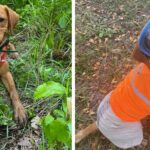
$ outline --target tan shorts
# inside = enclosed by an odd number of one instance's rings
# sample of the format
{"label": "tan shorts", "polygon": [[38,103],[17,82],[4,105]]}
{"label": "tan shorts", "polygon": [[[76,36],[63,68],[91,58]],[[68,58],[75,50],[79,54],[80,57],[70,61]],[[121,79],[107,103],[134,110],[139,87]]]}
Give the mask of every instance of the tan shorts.
{"label": "tan shorts", "polygon": [[97,111],[97,126],[99,129],[103,134],[106,137],[115,145],[120,148],[124,148],[124,149],[140,145],[143,139],[143,132],[141,122],[125,122],[120,119],[116,116],[112,110],[109,102],[111,94],[110,92],[103,100],[99,106],[99,107]]}

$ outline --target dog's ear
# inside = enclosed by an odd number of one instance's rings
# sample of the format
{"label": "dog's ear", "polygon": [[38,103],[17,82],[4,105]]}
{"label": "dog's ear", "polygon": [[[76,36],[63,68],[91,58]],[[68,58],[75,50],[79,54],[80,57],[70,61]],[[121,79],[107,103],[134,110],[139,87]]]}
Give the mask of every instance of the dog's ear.
{"label": "dog's ear", "polygon": [[5,9],[7,13],[8,19],[8,29],[10,32],[14,29],[12,28],[15,28],[16,24],[17,24],[19,19],[19,15],[14,11],[7,6],[5,6]]}

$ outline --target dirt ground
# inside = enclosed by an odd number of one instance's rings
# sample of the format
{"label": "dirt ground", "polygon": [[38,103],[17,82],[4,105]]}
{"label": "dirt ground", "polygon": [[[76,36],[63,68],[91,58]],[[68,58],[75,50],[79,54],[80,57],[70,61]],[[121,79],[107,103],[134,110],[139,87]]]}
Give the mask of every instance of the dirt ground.
{"label": "dirt ground", "polygon": [[[127,73],[131,70],[136,63],[132,58],[131,54],[138,37],[140,31],[145,24],[150,18],[150,1],[144,0],[143,1],[137,0],[104,0],[106,1],[98,0],[76,0],[76,131],[77,131],[85,127],[89,124],[96,119],[96,110],[100,102],[106,94],[110,91],[116,86],[118,82],[122,80]],[[88,137],[75,146],[77,150],[120,150],[112,144],[100,133],[94,133]],[[145,140],[142,146],[132,148],[132,150],[150,150],[150,128],[146,125],[148,125],[150,121],[148,117],[148,119],[144,120],[144,136]]]}

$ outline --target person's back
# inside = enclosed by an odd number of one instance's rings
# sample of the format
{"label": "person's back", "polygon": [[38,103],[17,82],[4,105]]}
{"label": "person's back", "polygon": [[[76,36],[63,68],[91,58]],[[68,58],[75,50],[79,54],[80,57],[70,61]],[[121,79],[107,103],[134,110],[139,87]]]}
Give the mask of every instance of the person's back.
{"label": "person's back", "polygon": [[137,67],[130,71],[130,72],[125,78],[122,82],[120,82],[116,89],[113,90],[110,99],[110,104],[113,111],[120,119],[130,122],[139,121],[145,117],[145,116],[150,115],[150,70],[144,63],[140,63]]}

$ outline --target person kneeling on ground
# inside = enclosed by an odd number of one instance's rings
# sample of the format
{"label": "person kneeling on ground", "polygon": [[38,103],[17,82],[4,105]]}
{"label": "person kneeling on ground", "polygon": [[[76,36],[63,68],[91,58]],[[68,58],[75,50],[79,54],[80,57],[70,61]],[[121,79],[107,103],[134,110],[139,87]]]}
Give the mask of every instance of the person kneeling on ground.
{"label": "person kneeling on ground", "polygon": [[123,81],[118,84],[118,86],[107,95],[104,98],[100,104],[97,113],[97,122],[90,125],[85,129],[81,130],[76,136],[76,143],[98,128],[103,134],[106,137],[115,145],[120,148],[124,149],[140,145],[143,139],[143,128],[140,120],[141,120],[150,114],[150,20],[145,26],[142,31],[139,38],[138,42],[133,52],[133,56],[136,60],[140,62],[134,69],[130,71]]}

